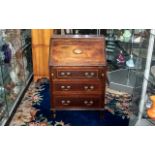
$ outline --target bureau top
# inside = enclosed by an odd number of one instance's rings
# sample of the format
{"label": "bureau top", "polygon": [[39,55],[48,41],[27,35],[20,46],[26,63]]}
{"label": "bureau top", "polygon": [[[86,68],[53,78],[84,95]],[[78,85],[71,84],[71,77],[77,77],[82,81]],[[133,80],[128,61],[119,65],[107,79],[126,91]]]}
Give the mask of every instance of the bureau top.
{"label": "bureau top", "polygon": [[52,66],[106,66],[106,62],[105,45],[105,40],[103,36],[87,35],[68,35],[62,36],[58,35],[60,36],[55,36],[51,39],[50,48],[49,65]]}

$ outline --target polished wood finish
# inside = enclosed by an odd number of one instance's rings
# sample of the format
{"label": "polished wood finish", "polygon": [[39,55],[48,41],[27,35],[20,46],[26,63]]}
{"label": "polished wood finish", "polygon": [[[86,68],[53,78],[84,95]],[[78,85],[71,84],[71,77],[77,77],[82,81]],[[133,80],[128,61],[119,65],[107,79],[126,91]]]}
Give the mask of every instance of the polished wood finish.
{"label": "polished wood finish", "polygon": [[104,106],[106,73],[107,68],[105,48],[105,42],[104,37],[90,36],[79,36],[54,36],[51,40],[50,48],[49,67],[50,84],[51,94],[51,109],[53,110],[57,109],[62,110],[72,109],[77,110],[77,109],[84,110],[103,110]]}
{"label": "polished wood finish", "polygon": [[101,80],[81,80],[83,81],[79,80],[73,80],[68,83],[68,81],[66,80],[53,80],[53,84],[52,91],[53,89],[53,94],[58,94],[63,93],[64,95],[64,93],[68,94],[68,92],[71,94],[76,94],[81,93],[82,90],[83,92],[83,94],[91,94],[89,93],[95,94],[93,93],[99,94],[102,90],[103,86],[100,81]]}
{"label": "polished wood finish", "polygon": [[102,96],[98,95],[88,95],[86,96],[81,94],[79,95],[73,95],[68,97],[68,95],[58,96],[54,96],[54,103],[55,105],[53,106],[57,109],[70,109],[68,108],[75,109],[95,109],[93,108],[97,109],[102,108],[101,106],[102,100]]}
{"label": "polished wood finish", "polygon": [[102,37],[97,37],[97,38],[93,36],[89,37],[89,40],[86,36],[84,37],[75,37],[69,36],[69,38],[62,38],[56,37],[58,38],[53,38],[51,45],[51,51],[50,56],[51,60],[50,62],[50,66],[90,66],[88,65],[95,66],[104,66],[106,65],[105,52],[102,51],[105,50],[105,42],[104,42]]}
{"label": "polished wood finish", "polygon": [[106,67],[51,67],[50,69],[50,73],[52,77],[52,78],[65,79],[92,79],[101,78],[105,77],[106,69]]}
{"label": "polished wood finish", "polygon": [[49,61],[49,52],[50,38],[51,38],[53,34],[53,30],[51,29],[32,29],[31,34],[32,32],[32,47],[33,63],[33,67],[34,79],[35,81],[40,78],[46,77],[49,78],[48,59]]}

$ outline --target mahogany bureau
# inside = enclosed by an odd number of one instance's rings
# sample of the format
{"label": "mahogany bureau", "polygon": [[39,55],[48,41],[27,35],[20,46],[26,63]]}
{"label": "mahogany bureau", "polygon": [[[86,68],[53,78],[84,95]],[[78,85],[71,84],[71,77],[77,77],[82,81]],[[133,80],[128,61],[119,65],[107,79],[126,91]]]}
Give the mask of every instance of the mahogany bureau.
{"label": "mahogany bureau", "polygon": [[70,110],[68,109],[77,110],[103,110],[104,106],[105,91],[106,71],[107,65],[106,61],[105,46],[105,40],[103,36],[91,36],[85,35],[81,36],[77,35],[67,35],[63,36],[53,36],[50,43],[49,69],[50,77],[51,109],[52,111],[59,110]]}

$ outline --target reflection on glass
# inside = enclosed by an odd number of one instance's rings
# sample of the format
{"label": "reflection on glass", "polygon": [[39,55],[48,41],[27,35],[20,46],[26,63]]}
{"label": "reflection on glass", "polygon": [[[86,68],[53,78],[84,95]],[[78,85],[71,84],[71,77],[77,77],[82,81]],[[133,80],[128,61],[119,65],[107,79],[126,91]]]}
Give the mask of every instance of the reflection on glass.
{"label": "reflection on glass", "polygon": [[0,76],[0,115],[4,116],[3,111],[6,111],[7,108],[9,113],[10,114],[16,103],[17,98],[21,95],[22,90],[26,87],[26,83],[32,73],[32,62],[31,41],[31,30],[22,29],[2,29],[4,30],[0,30],[0,71],[1,69]]}

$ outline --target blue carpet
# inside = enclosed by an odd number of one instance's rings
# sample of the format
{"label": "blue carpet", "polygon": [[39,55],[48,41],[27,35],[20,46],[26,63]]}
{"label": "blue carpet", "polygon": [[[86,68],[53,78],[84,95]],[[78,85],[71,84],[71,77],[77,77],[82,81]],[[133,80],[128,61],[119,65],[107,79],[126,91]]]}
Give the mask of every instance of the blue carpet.
{"label": "blue carpet", "polygon": [[[35,122],[48,122],[48,125],[61,125],[80,126],[127,126],[129,122],[129,119],[126,118],[124,119],[118,115],[115,115],[106,110],[104,112],[104,118],[101,119],[100,116],[100,112],[98,111],[57,111],[56,114],[56,118],[54,119],[50,116],[52,116],[52,114],[50,110],[50,99],[49,82],[47,81],[45,82],[41,82],[39,86],[37,87],[41,87],[43,88],[39,93],[39,94],[42,98],[43,99],[39,103],[34,103],[33,106],[34,107],[39,110],[36,114],[35,118]],[[64,122],[62,123],[55,123],[57,122]]]}

